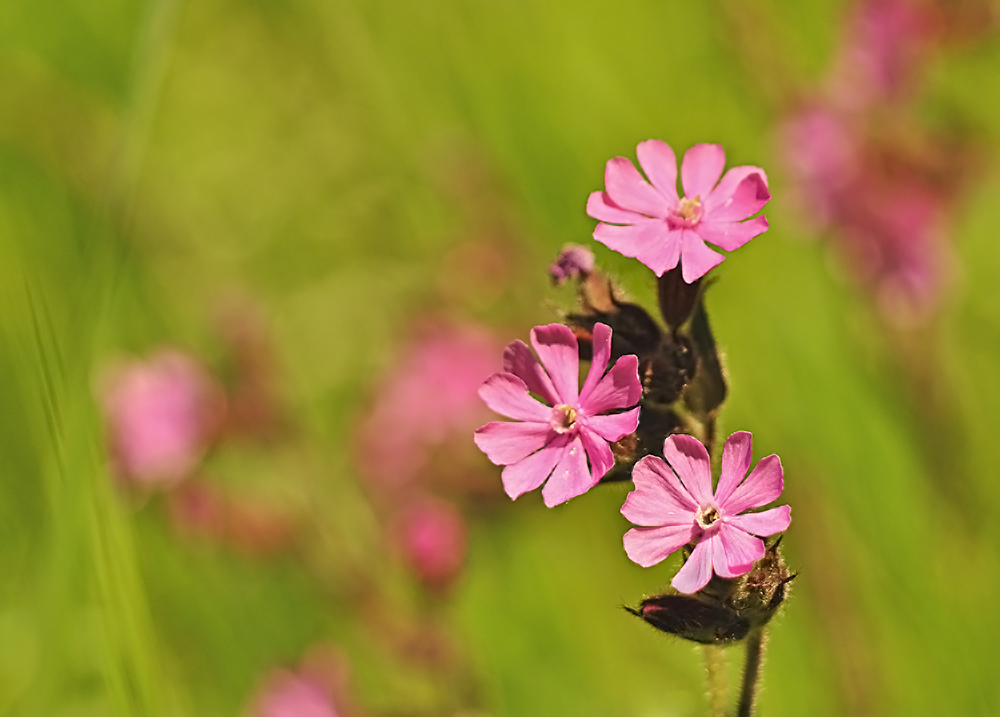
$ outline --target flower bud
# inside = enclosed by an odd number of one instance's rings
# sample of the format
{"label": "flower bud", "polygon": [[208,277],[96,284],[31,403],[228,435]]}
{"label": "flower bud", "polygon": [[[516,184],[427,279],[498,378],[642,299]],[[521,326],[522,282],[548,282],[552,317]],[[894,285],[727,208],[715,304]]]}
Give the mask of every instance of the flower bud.
{"label": "flower bud", "polygon": [[745,638],[750,632],[766,625],[777,612],[787,596],[788,584],[795,576],[789,572],[778,550],[780,539],[773,543],[751,571],[735,579],[724,579],[716,576],[699,592],[689,595],[673,592],[644,599],[638,608],[624,608],[657,629],[682,638],[703,644],[722,645],[732,644]]}

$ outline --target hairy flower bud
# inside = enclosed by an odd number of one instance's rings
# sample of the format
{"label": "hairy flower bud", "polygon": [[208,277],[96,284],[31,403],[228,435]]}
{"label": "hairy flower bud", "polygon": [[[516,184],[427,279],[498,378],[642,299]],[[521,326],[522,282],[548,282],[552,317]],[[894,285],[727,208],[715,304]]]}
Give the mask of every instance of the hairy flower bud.
{"label": "hairy flower bud", "polygon": [[778,550],[780,539],[772,544],[749,572],[735,579],[724,579],[716,576],[699,592],[689,595],[673,592],[644,599],[638,608],[624,608],[660,631],[702,644],[723,645],[733,644],[745,638],[750,632],[766,625],[777,612],[787,596],[788,585],[795,575],[790,574]]}

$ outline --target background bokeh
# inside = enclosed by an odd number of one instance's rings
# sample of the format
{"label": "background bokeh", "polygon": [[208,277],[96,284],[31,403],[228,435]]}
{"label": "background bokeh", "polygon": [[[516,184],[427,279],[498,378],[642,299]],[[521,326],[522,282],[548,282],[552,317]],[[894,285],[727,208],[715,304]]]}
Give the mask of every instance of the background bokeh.
{"label": "background bokeh", "polygon": [[[692,645],[657,634],[620,609],[667,585],[678,559],[643,571],[622,551],[624,485],[604,486],[551,511],[532,493],[512,504],[502,493],[498,474],[461,439],[452,442],[476,489],[442,488],[463,510],[469,531],[465,568],[446,589],[421,586],[392,545],[385,486],[372,488],[366,466],[381,459],[378,435],[421,420],[419,402],[389,399],[374,440],[360,428],[424,334],[441,326],[479,326],[501,346],[573,304],[570,288],[552,289],[545,268],[565,242],[585,243],[634,300],[651,302],[655,287],[649,270],[594,243],[584,201],[603,184],[603,163],[653,136],[679,150],[701,141],[724,144],[729,164],[759,164],[770,178],[769,231],[726,259],[707,298],[731,386],[720,429],[753,431],[756,455],[781,454],[794,520],[783,545],[797,577],[791,599],[770,632],[762,715],[1000,715],[997,646],[1000,642],[1000,480],[996,456],[1000,386],[1000,165],[1000,43],[991,24],[997,8],[964,0],[920,62],[911,88],[875,113],[889,138],[919,126],[923,144],[971,159],[939,175],[947,266],[931,308],[901,323],[863,280],[866,259],[836,250],[837,223],[816,228],[787,158],[801,150],[780,128],[804,97],[818,96],[852,25],[844,2],[464,2],[460,0],[13,0],[0,10],[0,715],[245,715],[270,674],[325,649],[344,714],[653,717],[706,714],[702,656]],[[100,395],[114,365],[153,355],[163,347],[193,355],[231,394],[248,389],[264,407],[212,445],[197,479],[232,502],[226,529],[184,529],[168,492],[129,489],[114,473]],[[434,460],[448,474],[451,448]]]}

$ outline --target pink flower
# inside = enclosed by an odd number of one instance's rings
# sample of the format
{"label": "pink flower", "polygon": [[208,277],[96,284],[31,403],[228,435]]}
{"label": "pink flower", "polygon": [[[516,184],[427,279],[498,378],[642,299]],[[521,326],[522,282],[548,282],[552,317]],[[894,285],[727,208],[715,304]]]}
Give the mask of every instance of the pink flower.
{"label": "pink flower", "polygon": [[593,253],[587,247],[571,244],[565,245],[555,261],[550,267],[549,272],[556,285],[562,285],[569,279],[590,274],[594,270],[595,262]]}
{"label": "pink flower", "polygon": [[624,547],[630,559],[645,568],[656,564],[684,545],[696,543],[692,553],[672,581],[672,586],[683,593],[696,593],[710,581],[713,571],[722,578],[734,578],[747,572],[764,555],[765,547],[759,536],[769,536],[785,530],[790,523],[790,507],[786,505],[761,512],[740,514],[750,509],[760,507],[777,499],[783,488],[782,468],[777,454],[764,457],[744,481],[751,462],[752,434],[741,431],[731,435],[725,443],[719,484],[713,496],[709,455],[700,441],[688,435],[671,435],[664,443],[664,460],[654,456],[645,456],[632,470],[635,489],[628,497],[620,512],[632,522],[643,527],[631,529],[624,537]]}
{"label": "pink flower", "polygon": [[733,167],[722,177],[725,159],[721,145],[699,144],[686,151],[681,168],[681,182],[686,196],[679,199],[676,188],[677,171],[674,151],[663,141],[649,140],[637,146],[638,159],[651,184],[643,178],[628,159],[616,156],[607,163],[605,175],[606,191],[591,193],[587,205],[587,214],[601,221],[595,229],[594,238],[612,249],[642,262],[659,276],[681,263],[684,282],[692,283],[723,261],[724,257],[707,247],[705,241],[732,252],[768,229],[768,222],[764,216],[748,219],[763,208],[771,197],[763,170],[753,166]]}
{"label": "pink flower", "polygon": [[274,675],[260,697],[252,713],[254,717],[339,717],[327,688],[318,680],[288,671],[282,671]]}
{"label": "pink flower", "polygon": [[175,351],[162,351],[147,361],[135,361],[112,370],[105,378],[101,396],[115,463],[118,470],[128,478],[147,485],[170,485],[189,475],[200,461],[221,418],[225,407],[223,392],[198,363],[186,355]]}
{"label": "pink flower", "polygon": [[411,570],[429,588],[445,586],[461,571],[465,558],[467,539],[466,523],[461,513],[452,505],[443,501],[425,499],[410,506],[398,517],[395,527],[396,540]]}
{"label": "pink flower", "polygon": [[489,416],[476,393],[483,381],[496,370],[496,352],[500,345],[489,331],[478,325],[433,327],[408,348],[393,373],[382,382],[374,406],[361,425],[359,441],[363,452],[359,462],[366,475],[375,483],[393,490],[413,480],[428,463],[432,450],[453,436],[473,429]]}
{"label": "pink flower", "polygon": [[[610,412],[635,406],[643,392],[638,376],[638,361],[635,355],[622,356],[605,376],[611,355],[611,328],[598,322],[593,330],[593,359],[583,387],[579,388],[579,358],[577,338],[568,327],[557,324],[535,327],[531,333],[531,342],[541,360],[541,365],[522,341],[511,342],[504,354],[504,372],[491,375],[478,393],[492,410],[522,422],[492,422],[475,431],[475,442],[494,464],[506,466],[502,478],[506,492],[513,499],[540,486],[549,479],[542,491],[545,504],[552,507],[584,493],[597,484],[615,463],[609,444],[635,431],[638,425],[639,407],[619,414]],[[542,399],[543,404],[529,395],[529,391]]]}

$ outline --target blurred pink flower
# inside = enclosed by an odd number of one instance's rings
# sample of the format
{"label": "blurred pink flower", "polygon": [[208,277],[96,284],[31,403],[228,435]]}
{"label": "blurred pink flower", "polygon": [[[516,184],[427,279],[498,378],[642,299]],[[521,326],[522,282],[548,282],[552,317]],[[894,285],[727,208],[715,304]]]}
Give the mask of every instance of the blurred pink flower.
{"label": "blurred pink flower", "polygon": [[587,213],[602,222],[595,229],[594,238],[626,256],[637,258],[659,276],[681,263],[683,281],[692,283],[723,261],[724,257],[707,247],[705,241],[731,252],[768,229],[765,216],[748,219],[763,208],[771,197],[763,169],[751,166],[733,167],[722,177],[726,157],[721,145],[697,144],[685,153],[680,172],[685,196],[679,199],[676,188],[677,168],[674,151],[663,141],[649,140],[637,146],[638,161],[652,184],[647,182],[628,159],[619,156],[608,161],[605,176],[606,190],[592,193],[587,202]]}
{"label": "blurred pink flower", "polygon": [[427,586],[433,588],[445,587],[460,573],[465,559],[467,540],[467,528],[463,515],[452,505],[441,500],[424,499],[409,506],[396,518],[394,534],[399,548],[410,569]]}
{"label": "blurred pink flower", "polygon": [[751,474],[744,480],[751,463],[752,435],[747,432],[735,432],[725,442],[719,483],[713,496],[709,455],[703,444],[689,435],[671,435],[663,444],[666,461],[655,456],[646,456],[633,468],[634,489],[621,509],[622,514],[633,523],[643,527],[631,529],[624,537],[624,547],[630,559],[646,568],[658,563],[684,545],[696,543],[694,550],[672,581],[673,588],[685,593],[696,593],[710,581],[713,572],[724,578],[734,578],[747,572],[764,555],[765,547],[759,536],[769,536],[787,529],[790,522],[790,507],[786,505],[757,513],[743,513],[750,509],[761,507],[777,499],[783,488],[782,470],[779,458],[774,454],[761,459]]}
{"label": "blurred pink flower", "polygon": [[114,464],[123,476],[140,484],[151,486],[171,485],[188,476],[197,466],[218,426],[225,408],[224,394],[199,363],[179,351],[163,350],[146,361],[133,361],[110,370],[102,382],[101,398],[106,419]]}
{"label": "blurred pink flower", "polygon": [[595,262],[594,255],[588,248],[579,245],[569,244],[564,247],[555,261],[550,267],[549,272],[556,285],[561,285],[569,279],[589,274],[594,270]]}
{"label": "blurred pink flower", "polygon": [[[593,330],[593,359],[583,387],[579,389],[579,358],[577,338],[568,327],[557,324],[535,327],[531,333],[531,342],[541,360],[541,365],[524,342],[511,342],[504,353],[504,371],[490,376],[480,390],[480,395],[491,409],[520,422],[492,422],[475,431],[475,442],[494,464],[506,466],[502,475],[505,490],[512,499],[537,488],[549,478],[542,491],[545,504],[552,507],[584,493],[599,482],[615,463],[609,444],[635,431],[638,425],[639,407],[620,414],[611,412],[637,405],[643,392],[638,376],[638,361],[635,355],[622,356],[605,376],[611,355],[611,328],[598,322]],[[528,391],[540,396],[544,404],[533,398]]]}
{"label": "blurred pink flower", "polygon": [[274,674],[260,696],[252,712],[253,717],[336,717],[340,714],[334,705],[328,689],[320,680],[288,671],[281,671]]}
{"label": "blurred pink flower", "polygon": [[808,207],[805,218],[820,229],[833,220],[839,198],[859,172],[860,155],[859,138],[856,130],[850,126],[847,120],[828,108],[814,106],[805,108],[785,121],[779,128],[778,141],[784,163],[796,181],[791,183],[793,195],[803,207]]}
{"label": "blurred pink flower", "polygon": [[360,438],[363,453],[359,458],[362,471],[384,487],[399,486],[412,480],[427,463],[431,449],[453,435],[472,429],[488,416],[476,392],[484,379],[496,370],[496,353],[499,342],[485,329],[473,325],[451,328],[437,328],[417,342],[404,356],[395,372],[382,383],[372,411],[363,421]]}
{"label": "blurred pink flower", "polygon": [[859,0],[852,9],[845,24],[845,39],[839,49],[830,79],[829,90],[832,100],[843,109],[863,110],[876,103],[891,100],[909,90],[922,65],[921,61],[928,52],[934,39],[936,21],[929,11],[927,3],[919,0]]}

